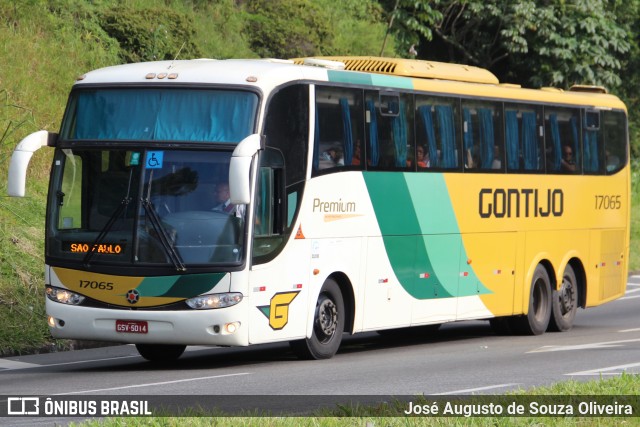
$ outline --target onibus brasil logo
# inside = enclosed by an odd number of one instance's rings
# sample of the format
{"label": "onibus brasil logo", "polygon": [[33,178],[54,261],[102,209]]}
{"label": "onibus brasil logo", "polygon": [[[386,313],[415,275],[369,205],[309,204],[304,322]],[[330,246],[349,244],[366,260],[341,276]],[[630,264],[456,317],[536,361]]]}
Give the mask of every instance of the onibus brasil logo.
{"label": "onibus brasil logo", "polygon": [[269,319],[269,326],[274,330],[280,330],[286,326],[288,322],[289,307],[292,301],[293,301],[300,291],[293,291],[291,292],[287,292],[277,293],[270,299],[270,305],[260,306],[256,307]]}

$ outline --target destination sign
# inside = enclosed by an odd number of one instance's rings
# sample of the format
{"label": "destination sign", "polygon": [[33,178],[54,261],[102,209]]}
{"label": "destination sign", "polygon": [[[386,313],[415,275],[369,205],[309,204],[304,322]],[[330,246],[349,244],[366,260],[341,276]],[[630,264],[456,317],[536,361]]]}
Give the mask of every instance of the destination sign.
{"label": "destination sign", "polygon": [[[99,254],[110,254],[117,255],[123,253],[125,249],[126,245],[121,243],[103,243],[94,245],[94,249],[93,252]],[[63,250],[74,253],[85,253],[89,252],[91,247],[92,243],[78,242],[63,242]]]}

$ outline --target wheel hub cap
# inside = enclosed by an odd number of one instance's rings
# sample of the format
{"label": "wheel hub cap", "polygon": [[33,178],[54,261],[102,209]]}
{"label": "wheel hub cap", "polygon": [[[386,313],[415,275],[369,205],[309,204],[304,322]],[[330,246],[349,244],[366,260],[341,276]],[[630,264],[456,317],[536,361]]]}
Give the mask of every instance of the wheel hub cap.
{"label": "wheel hub cap", "polygon": [[337,309],[335,305],[332,300],[324,299],[318,308],[317,325],[320,331],[326,338],[331,337],[335,333],[337,325]]}

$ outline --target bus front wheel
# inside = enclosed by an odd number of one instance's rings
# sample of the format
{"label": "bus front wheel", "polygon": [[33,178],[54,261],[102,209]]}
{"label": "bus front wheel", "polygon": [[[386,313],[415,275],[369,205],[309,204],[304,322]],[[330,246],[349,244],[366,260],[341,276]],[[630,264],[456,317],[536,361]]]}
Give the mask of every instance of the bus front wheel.
{"label": "bus front wheel", "polygon": [[526,335],[538,335],[542,334],[546,331],[550,321],[552,308],[552,296],[549,276],[547,271],[542,264],[538,264],[534,272],[530,289],[529,301],[527,314],[510,318],[510,327],[515,332]]}
{"label": "bus front wheel", "polygon": [[572,328],[578,306],[578,291],[576,275],[570,264],[564,270],[562,283],[560,289],[552,291],[552,314],[549,326],[549,330],[559,332],[566,331]]}
{"label": "bus front wheel", "polygon": [[341,343],[345,322],[345,312],[342,294],[338,285],[333,279],[329,278],[324,284],[319,294],[315,309],[312,334],[310,338],[290,342],[290,346],[299,358],[304,359],[327,359],[332,357],[337,351]]}
{"label": "bus front wheel", "polygon": [[136,349],[142,357],[149,361],[156,362],[169,362],[174,361],[180,357],[187,346],[181,345],[168,345],[146,344],[136,344]]}

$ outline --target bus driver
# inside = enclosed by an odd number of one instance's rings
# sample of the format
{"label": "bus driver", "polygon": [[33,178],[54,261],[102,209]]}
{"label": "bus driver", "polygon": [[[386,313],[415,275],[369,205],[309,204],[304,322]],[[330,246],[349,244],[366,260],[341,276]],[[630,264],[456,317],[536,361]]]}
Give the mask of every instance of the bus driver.
{"label": "bus driver", "polygon": [[228,183],[224,182],[217,185],[216,189],[216,193],[217,201],[220,203],[214,207],[212,211],[228,213],[226,214],[233,215],[238,218],[244,218],[245,210],[245,205],[235,205],[231,203],[230,198],[230,194],[229,187]]}

